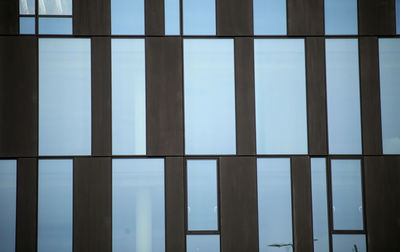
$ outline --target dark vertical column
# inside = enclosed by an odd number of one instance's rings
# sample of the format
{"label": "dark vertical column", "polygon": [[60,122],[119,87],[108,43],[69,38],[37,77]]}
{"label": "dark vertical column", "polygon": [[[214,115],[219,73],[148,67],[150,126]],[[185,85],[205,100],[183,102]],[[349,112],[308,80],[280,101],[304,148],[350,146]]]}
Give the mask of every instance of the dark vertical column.
{"label": "dark vertical column", "polygon": [[104,38],[99,37],[91,39],[91,52],[92,78],[92,154],[95,156],[109,156],[112,152],[112,136],[111,129],[112,125],[111,110],[111,43],[110,38]]}
{"label": "dark vertical column", "polygon": [[109,35],[111,32],[111,0],[73,0],[73,31],[75,35]]}
{"label": "dark vertical column", "polygon": [[324,35],[324,0],[287,0],[287,31],[288,35]]}
{"label": "dark vertical column", "polygon": [[254,75],[254,44],[252,38],[235,38],[235,82],[236,104],[236,127],[237,155],[251,155],[256,154],[256,139],[255,116],[255,98]]}
{"label": "dark vertical column", "polygon": [[368,252],[394,251],[400,251],[400,242],[398,238],[400,234],[400,187],[399,183],[400,179],[400,156],[384,156],[379,157],[364,157],[365,185],[365,190],[366,214],[368,229]]}
{"label": "dark vertical column", "polygon": [[0,156],[33,156],[37,155],[38,131],[37,92],[37,39],[30,37],[0,37],[0,116],[1,120],[0,127]]}
{"label": "dark vertical column", "polygon": [[325,69],[325,45],[324,38],[306,38],[305,42],[306,44],[306,63],[307,95],[308,134],[309,155],[325,155],[328,153],[327,130],[327,117],[326,94]]}
{"label": "dark vertical column", "polygon": [[145,0],[145,34],[151,36],[161,36],[165,34],[164,1],[165,0]]}
{"label": "dark vertical column", "polygon": [[146,113],[147,155],[182,155],[184,151],[183,142],[184,142],[183,123],[183,101],[182,78],[182,42],[180,38],[146,38]]}
{"label": "dark vertical column", "polygon": [[257,192],[257,180],[256,159],[252,157],[222,157],[220,160],[220,177],[221,209],[221,245],[222,251],[239,252],[258,252],[258,237]]}
{"label": "dark vertical column", "polygon": [[216,30],[218,36],[235,36],[242,35],[249,36],[253,35],[253,0],[216,0]]}
{"label": "dark vertical column", "polygon": [[396,17],[395,10],[395,0],[359,0],[358,5],[359,35],[394,35],[396,31],[395,30]]}
{"label": "dark vertical column", "polygon": [[111,158],[74,158],[74,190],[73,235],[74,252],[85,252],[89,251],[104,252],[112,252],[112,169]]}
{"label": "dark vertical column", "polygon": [[19,32],[19,1],[15,0],[0,0],[0,34],[18,34]]}
{"label": "dark vertical column", "polygon": [[382,139],[381,122],[380,99],[379,63],[378,46],[378,39],[375,37],[363,37],[359,39],[360,78],[361,106],[362,128],[363,150],[364,155],[382,155]]}
{"label": "dark vertical column", "polygon": [[37,175],[38,177],[37,168],[37,160],[34,158],[22,158],[18,159],[17,170],[17,202],[16,235],[16,252],[36,252],[37,222]]}
{"label": "dark vertical column", "polygon": [[293,218],[294,228],[293,232],[294,236],[294,250],[297,252],[308,252],[313,251],[313,235],[312,212],[311,178],[311,174],[310,161],[309,157],[292,157],[291,160],[292,193],[293,211]]}
{"label": "dark vertical column", "polygon": [[172,157],[165,159],[165,190],[166,212],[166,252],[185,252],[185,217],[184,206],[185,208],[184,199],[184,159]]}

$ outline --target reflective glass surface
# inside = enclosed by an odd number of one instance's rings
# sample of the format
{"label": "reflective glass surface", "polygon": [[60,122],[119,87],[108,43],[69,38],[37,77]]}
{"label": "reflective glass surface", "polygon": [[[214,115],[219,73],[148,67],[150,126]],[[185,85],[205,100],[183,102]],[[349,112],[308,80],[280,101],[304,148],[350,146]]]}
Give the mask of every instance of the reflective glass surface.
{"label": "reflective glass surface", "polygon": [[19,0],[19,14],[23,15],[23,14],[27,15],[28,14],[35,14],[35,0]]}
{"label": "reflective glass surface", "polygon": [[216,13],[215,0],[182,0],[183,8],[183,35],[216,35]]}
{"label": "reflective glass surface", "polygon": [[20,17],[20,34],[35,34],[35,17]]}
{"label": "reflective glass surface", "polygon": [[40,15],[72,15],[72,0],[38,0],[39,12]]}
{"label": "reflective glass surface", "polygon": [[164,159],[112,159],[112,240],[113,252],[165,252],[165,224],[164,181]]}
{"label": "reflective glass surface", "polygon": [[366,240],[365,235],[332,235],[333,252],[367,252],[366,245]]}
{"label": "reflective glass surface", "polygon": [[325,34],[330,35],[340,34],[341,35],[348,35],[357,34],[358,32],[357,0],[325,0]]}
{"label": "reflective glass surface", "polygon": [[146,154],[146,94],[145,69],[145,46],[144,39],[112,39],[112,153],[115,155],[142,155]]}
{"label": "reflective glass surface", "polygon": [[16,160],[0,160],[0,251],[5,252],[15,252],[15,242],[16,220],[16,200],[17,168],[17,164]]}
{"label": "reflective glass surface", "polygon": [[307,118],[305,72],[305,64],[304,39],[254,39],[255,75],[256,126],[257,146],[257,154],[304,154],[308,153],[307,141]]}
{"label": "reflective glass surface", "polygon": [[43,17],[39,18],[39,34],[49,34],[60,35],[64,34],[68,35],[72,35],[72,18],[48,18]]}
{"label": "reflective glass surface", "polygon": [[90,39],[39,39],[39,155],[91,155],[91,46]]}
{"label": "reflective glass surface", "polygon": [[329,154],[361,154],[362,150],[361,143],[361,131],[359,77],[359,72],[358,39],[326,39],[326,74],[327,96],[328,130]]}
{"label": "reflective glass surface", "polygon": [[234,44],[233,39],[184,39],[184,101],[185,105],[184,109],[185,121],[185,142],[186,154],[236,154],[236,132],[235,109],[235,84],[234,61]]}
{"label": "reflective glass surface", "polygon": [[165,0],[164,4],[165,8],[165,35],[179,35],[180,33],[180,0]]}
{"label": "reflective glass surface", "polygon": [[254,0],[253,3],[254,27],[254,35],[286,35],[287,31],[286,16],[286,0]]}
{"label": "reflective glass surface", "polygon": [[111,0],[111,31],[113,35],[144,35],[145,31],[144,0]]}
{"label": "reflective glass surface", "polygon": [[187,235],[186,238],[186,251],[189,252],[219,252],[220,250],[220,236],[218,235]]}

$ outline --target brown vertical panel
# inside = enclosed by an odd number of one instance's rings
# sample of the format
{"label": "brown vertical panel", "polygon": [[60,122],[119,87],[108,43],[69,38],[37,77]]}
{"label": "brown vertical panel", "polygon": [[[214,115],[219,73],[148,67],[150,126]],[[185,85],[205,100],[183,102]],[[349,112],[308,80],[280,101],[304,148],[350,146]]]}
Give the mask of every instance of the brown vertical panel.
{"label": "brown vertical panel", "polygon": [[109,35],[111,32],[111,0],[73,0],[73,30],[75,35]]}
{"label": "brown vertical panel", "polygon": [[222,251],[239,252],[258,252],[258,243],[257,190],[257,180],[256,159],[252,157],[222,157],[220,160],[220,166],[221,220],[221,245]]}
{"label": "brown vertical panel", "polygon": [[379,65],[378,46],[378,39],[375,37],[363,37],[359,39],[360,77],[361,107],[362,125],[363,151],[364,155],[382,155],[382,139],[381,122],[380,99]]}
{"label": "brown vertical panel", "polygon": [[17,215],[16,226],[16,252],[36,252],[37,217],[37,175],[38,177],[37,168],[37,160],[34,158],[22,158],[18,159],[17,178],[17,210],[16,217]]}
{"label": "brown vertical panel", "polygon": [[74,189],[73,236],[74,252],[112,252],[112,169],[111,158],[74,158]]}
{"label": "brown vertical panel", "polygon": [[313,252],[313,235],[312,212],[311,178],[311,174],[310,161],[309,157],[302,157],[292,157],[291,160],[292,193],[293,201],[293,218],[294,228],[293,232],[294,236],[294,250],[297,252]]}
{"label": "brown vertical panel", "polygon": [[38,119],[37,106],[38,102],[37,97],[37,41],[34,37],[0,37],[0,121],[0,156],[37,156],[38,131],[37,124]]}
{"label": "brown vertical panel", "polygon": [[326,94],[325,69],[325,47],[324,38],[306,38],[305,42],[306,44],[306,63],[307,95],[308,134],[309,155],[325,155],[328,153],[327,132],[327,117]]}
{"label": "brown vertical panel", "polygon": [[104,38],[99,37],[91,39],[91,44],[92,86],[92,155],[107,156],[111,155],[112,151],[111,124],[112,126],[111,111],[111,43],[110,38]]}
{"label": "brown vertical panel", "polygon": [[19,32],[19,1],[17,0],[0,0],[0,34],[18,34]]}
{"label": "brown vertical panel", "polygon": [[146,113],[147,155],[183,155],[183,101],[182,78],[182,49],[181,51],[182,42],[180,38],[167,37],[158,38],[146,38]]}
{"label": "brown vertical panel", "polygon": [[324,35],[324,0],[287,0],[287,31],[288,35]]}
{"label": "brown vertical panel", "polygon": [[253,0],[216,0],[216,15],[217,35],[221,36],[236,36],[240,35],[249,36],[253,35]]}
{"label": "brown vertical panel", "polygon": [[254,44],[252,38],[235,38],[235,82],[236,104],[236,127],[237,155],[249,155],[256,154],[256,141],[255,118],[255,99],[254,76]]}
{"label": "brown vertical panel", "polygon": [[146,35],[154,36],[161,36],[165,34],[164,13],[164,0],[145,0],[145,25]]}
{"label": "brown vertical panel", "polygon": [[368,229],[368,252],[394,251],[400,251],[400,243],[399,239],[400,231],[400,187],[399,183],[400,179],[400,156],[383,156],[379,157],[364,157],[365,185],[365,190],[366,214]]}
{"label": "brown vertical panel", "polygon": [[395,26],[396,22],[395,5],[395,0],[358,0],[358,5],[359,35],[394,35],[396,31],[396,27]]}
{"label": "brown vertical panel", "polygon": [[166,158],[165,163],[165,183],[166,217],[166,252],[185,252],[185,231],[184,192],[184,177],[183,173],[184,167],[184,158],[172,157],[170,158]]}

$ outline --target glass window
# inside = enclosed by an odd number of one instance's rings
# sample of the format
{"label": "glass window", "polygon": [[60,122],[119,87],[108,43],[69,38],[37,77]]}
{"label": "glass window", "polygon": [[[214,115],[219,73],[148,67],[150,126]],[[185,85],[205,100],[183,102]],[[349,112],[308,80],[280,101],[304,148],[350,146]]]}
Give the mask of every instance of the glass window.
{"label": "glass window", "polygon": [[257,149],[257,154],[308,154],[307,127],[306,87],[305,82],[305,64],[304,39],[257,39],[254,41],[255,59],[255,86]]}
{"label": "glass window", "polygon": [[67,34],[72,35],[72,18],[60,18],[56,17],[52,18],[42,17],[40,18],[39,19],[39,34],[52,34],[56,35]]}
{"label": "glass window", "polygon": [[363,230],[363,210],[362,197],[361,174],[361,169],[360,160],[332,160],[331,163],[332,191],[333,219],[334,230]]}
{"label": "glass window", "polygon": [[35,18],[33,17],[21,17],[20,20],[20,34],[35,34]]}
{"label": "glass window", "polygon": [[187,160],[187,184],[188,210],[187,208],[188,216],[188,230],[218,230],[218,211],[217,176],[217,164],[216,160]]}
{"label": "glass window", "polygon": [[113,35],[144,35],[145,31],[144,0],[111,0],[111,31]]}
{"label": "glass window", "polygon": [[361,154],[362,150],[361,143],[361,128],[360,105],[359,82],[358,39],[326,39],[326,68],[327,102],[329,154]]}
{"label": "glass window", "polygon": [[34,15],[35,13],[35,0],[19,0],[19,13],[22,15]]}
{"label": "glass window", "polygon": [[183,8],[183,33],[186,35],[216,35],[216,13],[215,0],[182,0]]}
{"label": "glass window", "polygon": [[164,7],[165,5],[165,35],[179,35],[180,33],[180,0],[165,0]]}
{"label": "glass window", "polygon": [[187,235],[186,238],[186,243],[187,247],[186,251],[189,252],[219,252],[220,250],[220,236],[218,235]]}
{"label": "glass window", "polygon": [[345,35],[350,35],[358,33],[358,25],[357,18],[358,20],[357,11],[357,0],[325,0],[325,34],[330,35],[338,35],[336,34]]}
{"label": "glass window", "polygon": [[184,73],[185,133],[185,146],[187,154],[236,154],[235,97],[234,47],[233,39],[184,39]]}
{"label": "glass window", "polygon": [[145,70],[145,44],[144,39],[113,39],[112,42],[112,153],[115,155],[146,155],[146,93]]}
{"label": "glass window", "polygon": [[38,179],[38,229],[37,240],[38,252],[50,252],[54,251],[63,252],[72,252],[73,200],[73,164],[72,160],[39,160]]}
{"label": "glass window", "polygon": [[90,39],[39,39],[39,155],[91,155],[91,50]]}
{"label": "glass window", "polygon": [[333,252],[342,252],[346,251],[351,252],[367,252],[366,245],[366,240],[365,235],[344,235],[340,234],[342,235],[334,235],[332,236],[333,242],[332,240],[333,248]]}
{"label": "glass window", "polygon": [[400,34],[400,0],[396,0],[395,4],[396,6],[396,30],[397,32],[395,33]]}
{"label": "glass window", "polygon": [[139,252],[144,251],[165,252],[165,224],[164,183],[164,159],[112,159],[112,240],[112,252],[118,252],[135,251]]}
{"label": "glass window", "polygon": [[312,185],[312,203],[313,223],[314,245],[314,252],[325,252],[329,251],[329,235],[328,214],[327,187],[326,164],[326,158],[311,158]]}
{"label": "glass window", "polygon": [[254,35],[287,35],[286,12],[286,0],[254,0],[253,4],[254,26]]}
{"label": "glass window", "polygon": [[400,39],[379,39],[379,54],[380,76],[381,107],[382,132],[383,150],[383,154],[400,154],[400,119],[398,109],[400,106],[400,85],[399,81],[400,77]]}
{"label": "glass window", "polygon": [[38,0],[39,10],[39,14],[42,15],[72,15],[72,0]]}
{"label": "glass window", "polygon": [[259,232],[259,252],[280,252],[282,247],[288,252],[293,251],[292,232],[292,212],[290,159],[288,158],[259,158],[257,161],[257,175],[258,197],[258,210]]}
{"label": "glass window", "polygon": [[0,160],[0,226],[0,250],[6,252],[15,252],[15,241],[16,219],[16,192],[17,172],[16,167],[17,165],[16,160]]}

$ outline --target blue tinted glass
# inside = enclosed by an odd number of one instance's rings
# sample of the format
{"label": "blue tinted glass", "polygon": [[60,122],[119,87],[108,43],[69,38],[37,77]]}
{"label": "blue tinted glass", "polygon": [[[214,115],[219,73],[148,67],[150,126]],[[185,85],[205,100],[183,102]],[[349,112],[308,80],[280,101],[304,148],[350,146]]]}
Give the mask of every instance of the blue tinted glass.
{"label": "blue tinted glass", "polygon": [[142,35],[145,33],[144,8],[144,0],[111,0],[111,30],[112,34],[117,35]]}
{"label": "blue tinted glass", "polygon": [[49,34],[60,35],[64,34],[68,35],[72,35],[72,18],[47,18],[41,17],[43,18],[39,18],[39,34]]}
{"label": "blue tinted glass", "polygon": [[216,20],[215,0],[182,0],[183,6],[183,33],[186,35],[216,35]]}
{"label": "blue tinted glass", "polygon": [[341,35],[349,35],[358,33],[357,12],[357,0],[325,0],[325,34],[330,35],[340,34]]}
{"label": "blue tinted glass", "polygon": [[112,151],[114,155],[142,155],[146,154],[146,102],[145,64],[145,44],[143,39],[113,39],[112,42]]}
{"label": "blue tinted glass", "polygon": [[5,252],[13,252],[15,251],[16,209],[16,180],[17,174],[16,167],[17,165],[15,160],[0,160],[0,251]]}
{"label": "blue tinted glass", "polygon": [[168,35],[179,35],[180,33],[180,0],[165,0],[165,34]]}
{"label": "blue tinted glass", "polygon": [[[332,236],[333,252],[367,252],[366,245],[366,240],[365,235],[334,235]],[[382,245],[385,246],[387,245]]]}
{"label": "blue tinted glass", "polygon": [[72,15],[72,0],[40,0],[38,1],[39,9],[39,14],[42,15]]}
{"label": "blue tinted glass", "polygon": [[91,155],[91,50],[90,39],[39,39],[39,155]]}
{"label": "blue tinted glass", "polygon": [[307,119],[305,73],[305,64],[304,39],[257,39],[254,41],[255,59],[255,82],[257,153],[262,154],[305,154],[308,152],[307,141]]}
{"label": "blue tinted glass", "polygon": [[357,39],[326,39],[326,71],[328,126],[329,148],[329,153],[334,154],[361,154],[361,130],[360,107],[359,82],[358,42]]}
{"label": "blue tinted glass", "polygon": [[232,39],[184,39],[184,70],[185,134],[185,146],[187,154],[236,154],[235,108],[235,84],[234,61],[234,45]]}
{"label": "blue tinted glass", "polygon": [[19,0],[19,14],[35,14],[35,0]]}
{"label": "blue tinted glass", "polygon": [[216,160],[187,160],[187,186],[188,208],[187,210],[188,214],[188,230],[218,230],[218,208],[217,185],[217,164]]}
{"label": "blue tinted glass", "polygon": [[130,251],[137,252],[165,252],[165,219],[164,214],[165,210],[164,197],[164,159],[113,159],[112,164],[112,240],[113,252],[126,252]]}
{"label": "blue tinted glass", "polygon": [[259,231],[259,252],[289,252],[293,251],[292,232],[291,180],[290,169],[290,159],[288,158],[277,159],[271,158],[261,158],[257,160],[258,211]]}
{"label": "blue tinted glass", "polygon": [[384,154],[400,154],[400,119],[398,110],[400,107],[400,62],[400,39],[379,39],[379,45],[380,85],[382,129],[383,151]]}
{"label": "blue tinted glass", "polygon": [[72,160],[39,160],[38,179],[38,227],[37,240],[38,252],[72,252],[72,234],[73,212],[73,164]]}
{"label": "blue tinted glass", "polygon": [[286,35],[287,31],[286,16],[286,0],[254,0],[253,4],[254,26],[254,35]]}
{"label": "blue tinted glass", "polygon": [[220,250],[220,239],[219,235],[187,235],[186,238],[186,251],[189,252],[219,252]]}
{"label": "blue tinted glass", "polygon": [[35,18],[33,17],[20,17],[20,34],[35,34]]}
{"label": "blue tinted glass", "polygon": [[328,214],[327,198],[326,165],[326,159],[322,158],[311,158],[312,184],[312,203],[313,223],[314,245],[314,252],[325,252],[329,251],[329,237]]}
{"label": "blue tinted glass", "polygon": [[332,194],[333,218],[334,230],[363,230],[363,211],[362,196],[360,160],[331,160]]}

